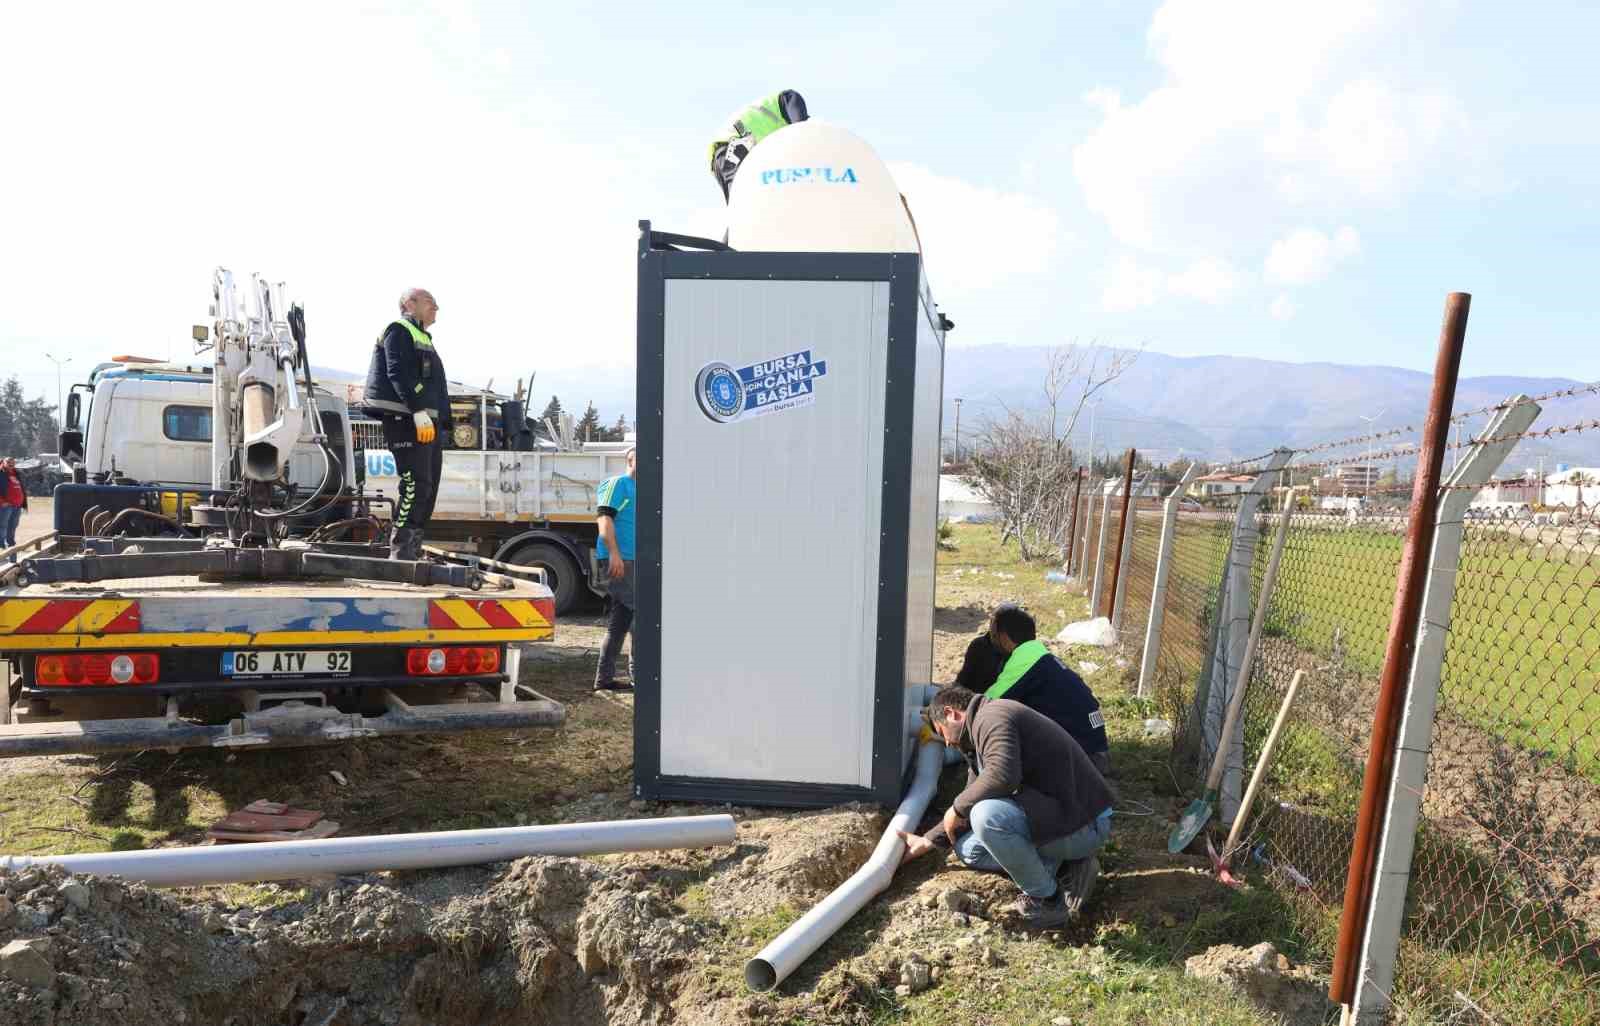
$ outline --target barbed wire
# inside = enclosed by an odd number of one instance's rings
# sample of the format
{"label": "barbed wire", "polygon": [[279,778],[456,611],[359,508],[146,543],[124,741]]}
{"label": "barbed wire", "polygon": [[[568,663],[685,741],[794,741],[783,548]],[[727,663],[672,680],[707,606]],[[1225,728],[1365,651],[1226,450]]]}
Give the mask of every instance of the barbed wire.
{"label": "barbed wire", "polygon": [[[1453,414],[1449,419],[1449,423],[1461,423],[1473,417],[1498,412],[1513,407],[1522,401],[1543,402],[1600,393],[1600,381],[1552,391],[1529,397],[1525,400],[1509,399],[1486,406]],[[1362,435],[1351,436],[1297,449],[1297,454],[1306,454],[1345,448],[1354,445],[1380,441],[1419,433],[1420,428],[1414,424]],[[1454,447],[1463,447],[1468,443],[1462,443]]]}
{"label": "barbed wire", "polygon": [[1558,425],[1543,429],[1475,439],[1469,442],[1450,444],[1447,448],[1456,449],[1507,441],[1517,441],[1538,438],[1547,438],[1570,433],[1578,433],[1600,427],[1600,419],[1592,419],[1565,425]]}
{"label": "barbed wire", "polygon": [[[1553,391],[1529,397],[1527,401],[1544,402],[1566,398],[1573,398],[1581,395],[1600,393],[1600,381]],[[1471,417],[1500,411],[1517,405],[1517,401],[1508,399],[1492,405],[1456,414],[1451,417],[1452,422],[1463,420]]]}

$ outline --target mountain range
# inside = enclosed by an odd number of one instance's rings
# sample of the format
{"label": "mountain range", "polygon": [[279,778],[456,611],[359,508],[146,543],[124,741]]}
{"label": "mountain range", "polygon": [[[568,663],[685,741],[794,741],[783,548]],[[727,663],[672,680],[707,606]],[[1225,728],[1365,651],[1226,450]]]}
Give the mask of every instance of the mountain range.
{"label": "mountain range", "polygon": [[[1431,390],[1431,374],[1395,367],[1291,362],[1227,356],[1178,357],[1143,350],[1122,376],[1098,393],[1094,411],[1085,410],[1073,434],[1073,444],[1087,449],[1092,419],[1095,449],[1099,453],[1135,446],[1160,463],[1182,456],[1218,460],[1248,458],[1282,445],[1304,448],[1330,441],[1411,428],[1402,434],[1373,442],[1374,453],[1417,440]],[[962,442],[970,441],[986,419],[1002,417],[1007,409],[1038,410],[1045,404],[1042,381],[1049,350],[1039,345],[951,346],[946,353],[944,435],[954,441],[954,398],[960,397]],[[575,417],[592,400],[605,424],[621,413],[634,420],[633,367],[620,365],[538,370],[531,407],[538,412],[554,393]],[[1583,382],[1559,377],[1498,375],[1460,378],[1457,387],[1455,411],[1479,410],[1518,394],[1537,395],[1585,386]],[[1536,465],[1542,456],[1553,471],[1555,464],[1600,465],[1600,429],[1520,442],[1502,473]],[[1586,392],[1546,402],[1534,430],[1600,419],[1600,393]],[[314,374],[329,382],[360,382],[364,374],[316,367]],[[1327,452],[1333,460],[1364,456],[1367,444],[1357,443]],[[1462,438],[1483,429],[1488,415],[1479,414],[1462,423]],[[511,392],[516,382],[495,381],[496,391]]]}
{"label": "mountain range", "polygon": [[[1245,459],[1284,445],[1299,449],[1348,438],[1411,429],[1371,443],[1375,453],[1418,440],[1432,388],[1432,374],[1393,367],[1289,362],[1226,356],[1180,357],[1142,351],[1124,374],[1097,394],[1097,407],[1085,411],[1072,435],[1075,444],[1087,448],[1092,418],[1096,452],[1138,447],[1160,463],[1182,456],[1216,459]],[[945,380],[946,401],[962,397],[962,434],[978,428],[985,417],[1003,415],[1006,407],[1038,408],[1044,405],[1042,382],[1048,351],[1043,347],[997,345],[947,349]],[[1459,378],[1453,409],[1462,412],[1486,408],[1519,394],[1534,396],[1585,385],[1575,380],[1553,377],[1480,376]],[[1524,441],[1515,449],[1502,474],[1545,461],[1592,465],[1600,462],[1600,430]],[[1600,394],[1590,392],[1546,402],[1533,430],[1600,419]],[[1354,459],[1368,452],[1364,441],[1326,451],[1329,459]],[[1462,440],[1483,429],[1489,416],[1481,413],[1462,422]],[[950,432],[953,403],[947,404],[946,431]]]}

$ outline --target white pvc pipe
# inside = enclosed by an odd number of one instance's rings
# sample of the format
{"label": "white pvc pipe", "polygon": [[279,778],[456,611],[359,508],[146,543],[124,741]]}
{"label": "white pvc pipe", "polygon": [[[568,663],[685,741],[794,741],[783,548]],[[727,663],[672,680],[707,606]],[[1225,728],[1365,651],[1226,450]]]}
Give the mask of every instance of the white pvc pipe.
{"label": "white pvc pipe", "polygon": [[533,855],[571,856],[630,851],[708,847],[736,843],[736,825],[731,815],[716,815],[337,838],[53,856],[0,856],[0,868],[15,872],[34,866],[55,865],[74,873],[121,877],[155,886],[193,886],[222,883],[268,881],[389,870],[451,867],[503,861]]}
{"label": "white pvc pipe", "polygon": [[776,987],[874,897],[888,887],[903,856],[905,845],[897,831],[915,829],[934,793],[944,761],[944,745],[936,740],[921,744],[912,783],[869,860],[857,872],[770,943],[745,965],[745,981],[751,989],[762,993]]}

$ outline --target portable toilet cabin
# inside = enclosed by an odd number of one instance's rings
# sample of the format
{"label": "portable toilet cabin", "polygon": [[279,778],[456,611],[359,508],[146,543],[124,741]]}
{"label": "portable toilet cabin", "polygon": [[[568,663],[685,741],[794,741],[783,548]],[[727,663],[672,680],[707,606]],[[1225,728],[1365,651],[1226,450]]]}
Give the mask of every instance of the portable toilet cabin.
{"label": "portable toilet cabin", "polygon": [[[775,132],[744,162],[730,202],[730,239],[736,245],[767,230],[781,243],[782,224],[751,227],[740,194],[815,228],[807,190],[876,188],[878,206],[835,224],[869,224],[866,233],[838,232],[831,251],[747,250],[661,233],[640,222],[638,285],[637,613],[634,624],[635,790],[638,797],[800,806],[898,801],[920,730],[920,711],[931,676],[944,335],[949,323],[934,305],[904,205],[878,158],[846,132],[808,122]],[[772,143],[807,128],[804,159]]]}

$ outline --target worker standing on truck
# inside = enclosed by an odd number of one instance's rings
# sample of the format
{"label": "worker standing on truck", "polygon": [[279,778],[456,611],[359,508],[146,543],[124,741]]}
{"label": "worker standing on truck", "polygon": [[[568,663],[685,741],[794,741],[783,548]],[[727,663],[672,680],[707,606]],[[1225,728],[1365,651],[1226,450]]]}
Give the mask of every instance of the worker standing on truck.
{"label": "worker standing on truck", "polygon": [[606,566],[608,590],[607,630],[599,658],[594,685],[594,690],[632,690],[632,683],[616,681],[616,664],[624,639],[631,631],[635,605],[635,517],[637,504],[635,483],[636,451],[630,447],[626,455],[626,474],[606,479],[597,490],[598,559]]}
{"label": "worker standing on truck", "polygon": [[710,144],[710,168],[727,201],[737,169],[751,150],[771,133],[787,125],[807,120],[808,116],[805,100],[797,91],[783,90],[742,108],[730,118],[727,129]]}
{"label": "worker standing on truck", "polygon": [[400,299],[401,318],[389,324],[375,344],[365,389],[364,408],[381,422],[385,441],[394,458],[400,482],[392,524],[391,557],[397,559],[420,559],[424,531],[434,508],[442,465],[442,437],[450,432],[450,409],[446,376],[429,331],[440,308],[431,293],[423,288],[406,289]]}

